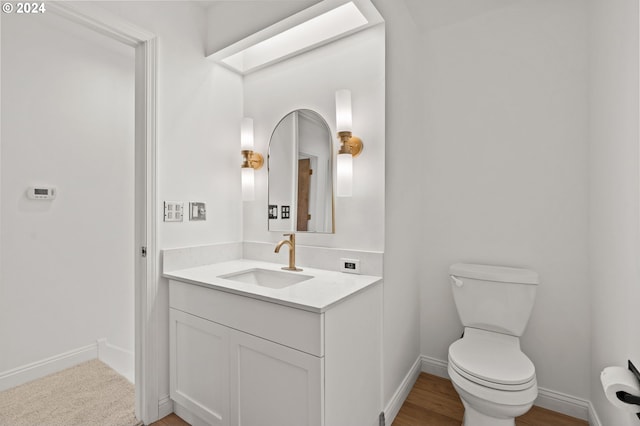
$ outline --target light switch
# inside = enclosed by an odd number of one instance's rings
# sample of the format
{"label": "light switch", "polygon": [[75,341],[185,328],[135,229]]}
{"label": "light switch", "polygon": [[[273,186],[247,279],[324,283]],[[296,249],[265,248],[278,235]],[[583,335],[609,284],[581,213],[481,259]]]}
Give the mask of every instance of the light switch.
{"label": "light switch", "polygon": [[268,208],[268,218],[271,219],[277,219],[278,217],[278,206],[276,205],[269,205]]}
{"label": "light switch", "polygon": [[184,202],[168,202],[164,201],[164,222],[183,222],[183,208]]}

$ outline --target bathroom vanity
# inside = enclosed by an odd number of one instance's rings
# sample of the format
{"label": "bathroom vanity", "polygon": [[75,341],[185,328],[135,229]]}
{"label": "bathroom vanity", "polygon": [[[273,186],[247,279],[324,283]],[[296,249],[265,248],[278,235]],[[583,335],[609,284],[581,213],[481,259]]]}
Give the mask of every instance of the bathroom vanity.
{"label": "bathroom vanity", "polygon": [[175,404],[176,413],[192,424],[259,426],[302,426],[377,425],[382,406],[381,388],[382,278],[308,268],[301,272],[283,272],[277,264],[247,260],[236,260],[164,273],[170,281],[170,395]]}

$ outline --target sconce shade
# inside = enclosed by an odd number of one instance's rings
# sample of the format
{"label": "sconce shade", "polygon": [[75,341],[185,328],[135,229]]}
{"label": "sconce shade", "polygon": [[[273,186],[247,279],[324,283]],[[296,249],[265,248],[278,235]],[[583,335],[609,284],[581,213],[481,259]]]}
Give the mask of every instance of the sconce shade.
{"label": "sconce shade", "polygon": [[243,201],[253,201],[255,197],[254,182],[254,169],[249,167],[250,168],[241,168],[242,193],[242,197]]}
{"label": "sconce shade", "polygon": [[243,118],[241,124],[241,150],[253,150],[254,144],[253,119],[249,118]]}
{"label": "sconce shade", "polygon": [[338,132],[352,132],[352,119],[351,96],[350,90],[346,89],[342,89],[335,92],[336,107],[336,124]]}
{"label": "sconce shade", "polygon": [[349,153],[345,153],[343,154],[338,154],[337,159],[337,182],[336,195],[339,197],[352,197],[353,175],[353,156]]}
{"label": "sconce shade", "polygon": [[253,201],[255,198],[255,170],[261,168],[263,163],[263,158],[258,152],[253,152],[254,144],[253,119],[249,118],[243,118],[241,122],[241,150],[242,156],[241,175],[242,197],[243,201]]}

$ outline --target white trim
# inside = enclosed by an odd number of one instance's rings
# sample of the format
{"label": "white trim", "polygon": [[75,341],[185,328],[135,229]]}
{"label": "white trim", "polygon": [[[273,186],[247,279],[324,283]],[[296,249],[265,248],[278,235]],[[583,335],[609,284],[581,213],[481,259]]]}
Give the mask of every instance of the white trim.
{"label": "white trim", "polygon": [[47,2],[47,10],[90,29],[105,35],[110,38],[136,48],[139,44],[151,39],[156,38],[154,34],[138,27],[103,9],[100,9],[93,5],[78,3],[71,4],[66,2],[59,1]]}
{"label": "white trim", "polygon": [[[562,393],[544,388],[538,388],[539,395],[534,404],[543,408],[584,420],[588,420],[590,416],[590,402],[586,400]],[[422,371],[431,374],[449,379],[447,371],[448,362],[444,361],[422,355],[420,358],[422,362]]]}
{"label": "white trim", "polygon": [[448,368],[448,363],[440,360],[423,355],[421,355],[421,371],[430,374],[440,377],[444,378],[449,379]]}
{"label": "white trim", "polygon": [[137,265],[140,285],[136,287],[136,413],[147,425],[159,419],[159,411],[157,345],[158,335],[156,300],[158,292],[159,262],[159,253],[157,247],[157,151],[156,147],[157,133],[157,39],[153,38],[141,44],[136,48],[136,114],[140,119],[136,118],[136,145],[137,153],[136,166],[140,165],[140,161],[144,162],[143,168],[136,167],[136,173],[145,173],[141,178],[138,174],[137,183],[142,185],[136,189],[136,199],[140,201],[137,210],[138,222],[144,220],[145,225],[144,229],[140,228],[136,248],[138,254],[141,246],[147,246],[147,258],[139,257]]}
{"label": "white trim", "polygon": [[385,420],[385,424],[391,425],[401,408],[403,404],[417,380],[420,374],[421,358],[418,357],[405,377],[385,408],[384,410]]}
{"label": "white trim", "polygon": [[174,412],[174,404],[169,395],[165,395],[159,399],[159,405],[158,409],[159,413],[159,418],[161,419],[169,415]]}
{"label": "white trim", "polygon": [[570,416],[584,420],[589,420],[589,401],[566,394],[548,389],[538,387],[538,397],[534,403],[534,405]]}
{"label": "white trim", "polygon": [[595,408],[591,402],[588,403],[589,415],[589,424],[592,426],[602,426],[602,424],[596,411],[595,412]]}
{"label": "white trim", "polygon": [[94,343],[89,345],[72,350],[38,361],[0,373],[0,391],[1,391],[50,375],[79,364],[97,358],[97,344]]}
{"label": "white trim", "polygon": [[[135,369],[136,417],[149,424],[159,419],[159,408],[157,366],[157,343],[158,339],[156,303],[159,273],[158,269],[157,230],[157,61],[158,50],[156,35],[140,28],[94,5],[80,2],[51,2],[46,5],[48,10],[70,20],[135,48],[135,79],[136,149],[135,171],[136,181],[136,226],[135,249],[136,256],[135,323]],[[142,258],[139,254],[142,245],[147,247],[147,258]]]}
{"label": "white trim", "polygon": [[134,384],[135,359],[134,352],[111,344],[105,339],[107,338],[97,339],[97,358],[118,373],[127,379],[130,383]]}
{"label": "white trim", "polygon": [[176,415],[192,426],[210,426],[210,424],[206,422],[189,410],[177,402],[174,402],[174,411]]}

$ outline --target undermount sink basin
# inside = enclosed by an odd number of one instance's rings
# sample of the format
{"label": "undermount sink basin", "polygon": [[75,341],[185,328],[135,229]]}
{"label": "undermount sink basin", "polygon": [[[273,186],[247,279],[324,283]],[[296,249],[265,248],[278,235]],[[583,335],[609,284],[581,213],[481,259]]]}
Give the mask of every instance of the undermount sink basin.
{"label": "undermount sink basin", "polygon": [[276,289],[284,288],[313,278],[312,276],[299,274],[294,272],[289,272],[269,270],[258,268],[254,268],[219,276],[218,278],[253,284],[260,286]]}

